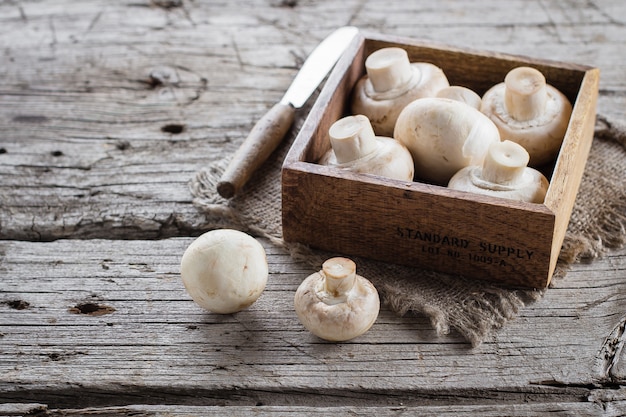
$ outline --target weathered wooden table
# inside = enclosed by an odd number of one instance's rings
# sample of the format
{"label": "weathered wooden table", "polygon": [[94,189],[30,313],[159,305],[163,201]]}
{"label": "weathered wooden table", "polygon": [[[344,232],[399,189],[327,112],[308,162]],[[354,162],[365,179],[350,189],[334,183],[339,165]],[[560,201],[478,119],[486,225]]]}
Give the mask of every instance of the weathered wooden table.
{"label": "weathered wooden table", "polygon": [[359,340],[341,344],[323,343],[300,326],[292,307],[293,292],[311,270],[267,243],[271,274],[267,290],[252,308],[234,315],[220,316],[204,312],[191,301],[180,282],[179,263],[183,250],[206,226],[206,219],[191,203],[188,182],[200,168],[235,151],[259,115],[280,98],[308,53],[329,31],[344,25],[453,45],[598,66],[602,72],[598,113],[621,118],[626,107],[626,3],[621,0],[571,1],[446,1],[276,0],[254,1],[145,0],[118,2],[53,0],[0,2],[0,415],[379,415],[626,415],[626,370],[622,359],[626,318],[626,249],[591,264],[577,264],[567,277],[484,344],[474,350],[456,334],[438,338],[423,317],[398,317],[384,308],[375,326]]}

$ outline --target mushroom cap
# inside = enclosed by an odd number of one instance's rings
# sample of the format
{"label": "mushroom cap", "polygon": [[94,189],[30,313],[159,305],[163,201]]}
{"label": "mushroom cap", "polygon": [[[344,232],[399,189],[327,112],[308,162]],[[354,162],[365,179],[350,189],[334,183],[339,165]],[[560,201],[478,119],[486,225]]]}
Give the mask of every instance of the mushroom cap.
{"label": "mushroom cap", "polygon": [[438,98],[434,97],[417,99],[403,109],[398,118],[394,132],[394,138],[405,145],[409,149],[414,161],[416,178],[444,186],[455,173],[466,166],[481,165],[483,161],[490,144],[501,141],[497,127],[489,118],[473,107],[465,103],[447,98]]}
{"label": "mushroom cap", "polygon": [[528,152],[520,145],[509,140],[492,144],[489,149],[486,157],[482,166],[466,167],[453,176],[448,184],[449,188],[459,190],[494,196],[513,200],[537,203],[543,203],[549,184],[547,178],[540,172],[527,166],[529,159]]}
{"label": "mushroom cap", "polygon": [[414,164],[413,159],[408,149],[401,143],[393,138],[376,136],[377,150],[359,159],[342,164],[338,163],[334,150],[332,148],[323,155],[319,162],[322,165],[334,166],[343,169],[358,173],[370,174],[403,181],[412,181],[414,174]]}
{"label": "mushroom cap", "polygon": [[463,102],[479,110],[481,106],[481,97],[477,93],[470,89],[466,87],[460,86],[451,86],[441,89],[436,95],[436,97],[453,99],[458,101]]}
{"label": "mushroom cap", "polygon": [[469,166],[462,169],[451,178],[448,187],[452,189],[512,200],[542,204],[545,198],[549,184],[547,179],[541,172],[529,167],[525,168],[518,184],[512,186],[496,184],[485,181],[482,176],[482,167],[478,166]]}
{"label": "mushroom cap", "polygon": [[541,166],[554,160],[558,154],[567,129],[572,111],[572,105],[564,95],[554,87],[550,85],[545,86],[547,97],[545,104],[545,111],[541,116],[528,120],[519,121],[512,117],[506,109],[505,98],[506,83],[500,83],[490,88],[482,97],[481,111],[489,117],[497,126],[502,140],[510,140],[523,146],[528,152],[530,156],[530,166]]}
{"label": "mushroom cap", "polygon": [[[308,276],[299,286],[294,297],[294,303],[296,314],[305,328],[318,337],[330,341],[346,341],[361,335],[371,328],[378,315],[380,307],[380,301],[377,290],[369,280],[352,272],[354,283],[346,292],[340,285],[340,291],[329,291],[325,282],[327,278],[323,270]],[[337,259],[352,262],[344,258],[332,258]]]}
{"label": "mushroom cap", "polygon": [[183,255],[181,262],[181,278],[188,293],[199,306],[214,313],[228,314],[240,311],[253,304],[265,289],[269,273],[265,250],[261,244],[251,236],[243,232],[230,229],[217,229],[202,234],[188,246]]}
{"label": "mushroom cap", "polygon": [[405,89],[381,94],[375,91],[368,76],[364,75],[353,88],[351,100],[351,114],[362,114],[368,117],[376,134],[380,136],[392,137],[396,121],[403,108],[418,98],[435,96],[440,89],[450,86],[448,80],[441,68],[429,63],[411,63],[413,77]]}

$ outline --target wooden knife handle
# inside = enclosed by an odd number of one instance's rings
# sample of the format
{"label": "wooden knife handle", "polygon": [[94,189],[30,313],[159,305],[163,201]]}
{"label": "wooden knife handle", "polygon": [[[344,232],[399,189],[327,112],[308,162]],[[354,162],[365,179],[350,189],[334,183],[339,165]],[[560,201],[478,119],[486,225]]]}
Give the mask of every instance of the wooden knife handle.
{"label": "wooden knife handle", "polygon": [[277,103],[256,123],[247,138],[236,152],[217,185],[217,191],[223,198],[231,198],[241,189],[254,173],[278,146],[291,126],[295,116],[295,108],[288,104]]}

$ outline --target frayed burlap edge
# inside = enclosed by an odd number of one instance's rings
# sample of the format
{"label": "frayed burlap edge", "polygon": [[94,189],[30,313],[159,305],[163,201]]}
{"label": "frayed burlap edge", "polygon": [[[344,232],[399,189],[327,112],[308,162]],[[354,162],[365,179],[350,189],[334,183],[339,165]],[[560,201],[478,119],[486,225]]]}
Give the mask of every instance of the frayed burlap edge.
{"label": "frayed burlap edge", "polygon": [[[626,191],[624,187],[624,180],[626,160],[623,150],[626,149],[626,124],[618,121],[612,122],[601,116],[597,116],[594,144],[587,163],[584,177],[580,187],[576,203],[559,258],[562,264],[568,265],[578,261],[588,261],[603,256],[609,250],[619,248],[626,244]],[[601,205],[585,204],[581,200],[599,193],[605,196],[601,200]],[[622,146],[621,152],[616,143]],[[596,152],[601,148],[602,152]]]}
{"label": "frayed burlap edge", "polygon": [[[541,298],[546,290],[512,288],[504,285],[354,257],[359,273],[372,281],[379,291],[385,306],[400,316],[410,313],[427,316],[438,335],[448,334],[452,327],[475,347],[479,345],[518,314],[521,309]],[[626,126],[598,117],[593,145],[552,283],[557,283],[564,277],[572,263],[601,257],[607,250],[622,246],[626,241],[626,189],[624,182],[626,167]],[[312,272],[318,270],[324,260],[337,255],[309,248],[300,244],[286,242],[282,239],[280,169],[294,135],[292,134],[250,181],[243,193],[230,200],[223,199],[215,191],[220,176],[229,160],[221,160],[198,172],[189,185],[195,205],[207,215],[207,228],[228,227],[243,230],[253,235],[269,239],[275,245],[288,251],[293,258],[311,266]]]}

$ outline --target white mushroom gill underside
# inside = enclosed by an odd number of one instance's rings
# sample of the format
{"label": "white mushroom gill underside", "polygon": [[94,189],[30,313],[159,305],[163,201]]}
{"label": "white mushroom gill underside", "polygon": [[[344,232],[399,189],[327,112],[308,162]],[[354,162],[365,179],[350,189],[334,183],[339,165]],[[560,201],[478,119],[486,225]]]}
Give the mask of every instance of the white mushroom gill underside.
{"label": "white mushroom gill underside", "polygon": [[[503,97],[503,91],[493,95],[492,97],[494,97],[489,104],[492,110],[493,114],[497,116],[500,120],[511,128],[516,129],[527,129],[546,125],[557,117],[561,108],[561,99],[553,89],[549,88],[547,90],[547,99],[545,105],[545,111],[538,117],[528,120],[521,121],[514,118],[507,110],[505,106],[504,100],[500,99]],[[504,85],[498,88],[504,89]],[[498,96],[498,100],[494,98]]]}

